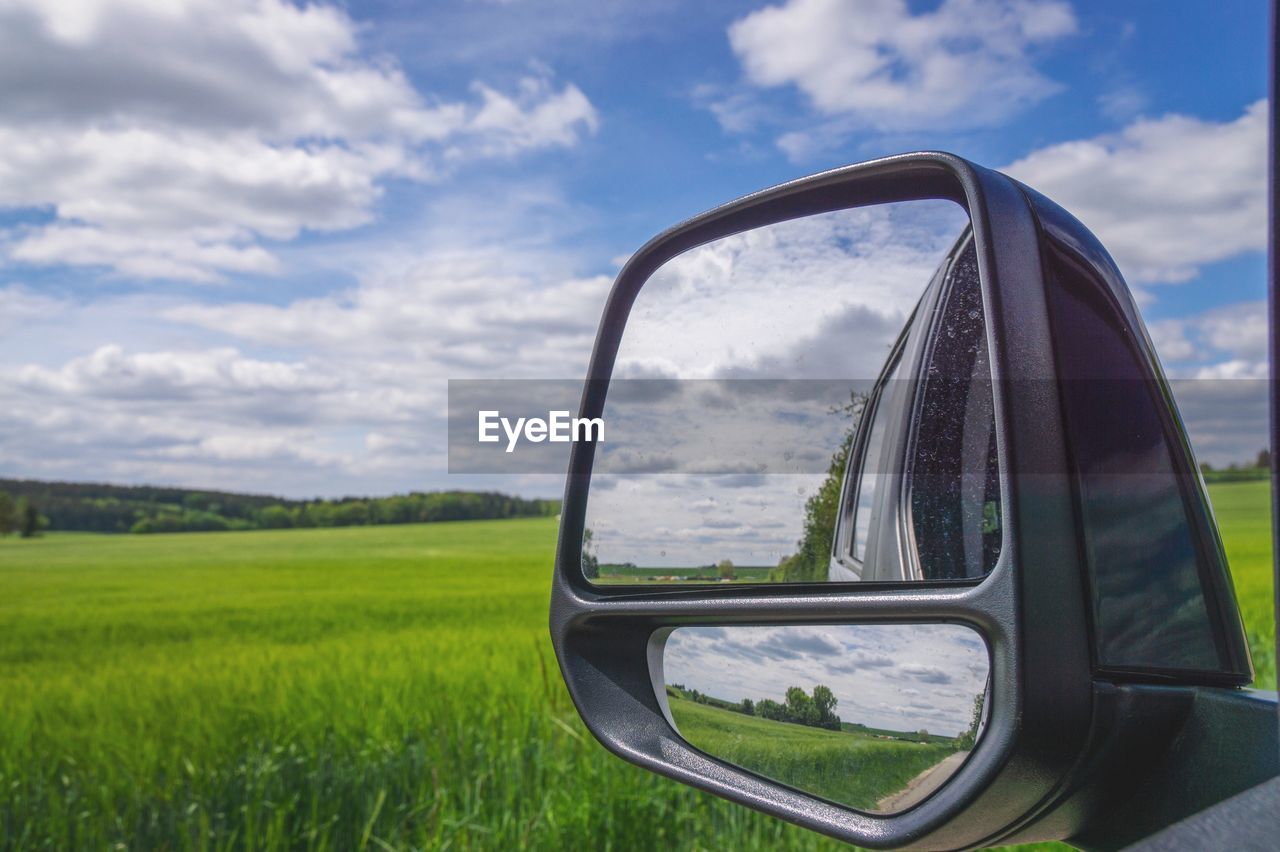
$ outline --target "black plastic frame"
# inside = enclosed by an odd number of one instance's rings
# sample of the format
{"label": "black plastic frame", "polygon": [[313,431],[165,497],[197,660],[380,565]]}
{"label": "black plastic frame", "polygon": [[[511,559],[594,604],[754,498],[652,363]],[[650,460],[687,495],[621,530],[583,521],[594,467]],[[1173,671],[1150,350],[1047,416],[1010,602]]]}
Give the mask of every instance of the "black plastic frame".
{"label": "black plastic frame", "polygon": [[[1171,461],[1197,553],[1200,584],[1221,666],[1215,670],[1167,667],[1102,665],[1094,648],[1094,669],[1097,676],[1133,682],[1184,683],[1241,687],[1252,682],[1254,674],[1248,644],[1220,533],[1215,523],[1205,484],[1196,463],[1189,437],[1151,339],[1117,267],[1101,243],[1057,203],[1024,186],[1045,238],[1045,251],[1056,251],[1093,281],[1114,312],[1128,325],[1131,337],[1129,344],[1161,401],[1158,414],[1170,451]],[[1071,435],[1067,440],[1073,487],[1077,481]],[[1093,585],[1089,570],[1083,572],[1086,588]],[[1090,610],[1091,634],[1097,639]],[[1059,346],[1051,334],[1051,346]],[[1082,526],[1081,539],[1088,533]]]}
{"label": "black plastic frame", "polygon": [[[821,173],[739,199],[672,228],[648,243],[623,267],[606,304],[582,399],[580,416],[599,417],[628,311],[645,280],[665,261],[695,246],[754,227],[833,210],[897,201],[947,198],[967,208],[976,244],[992,363],[1006,528],[1000,563],[984,581],[954,584],[840,583],[732,587],[643,589],[592,586],[581,572],[581,541],[595,446],[578,442],[572,449],[552,593],[550,628],[570,694],[590,730],[611,752],[653,771],[849,842],[871,847],[962,847],[990,842],[1047,807],[1086,743],[1093,701],[1087,604],[1077,547],[1074,503],[1063,474],[1021,475],[1013,488],[1014,470],[1065,471],[1067,456],[1058,399],[1050,380],[1055,374],[1035,213],[1019,186],[1004,176],[941,152],[897,156]],[[908,812],[882,817],[862,814],[807,796],[705,755],[685,743],[667,721],[653,686],[654,634],[664,628],[690,624],[765,624],[887,622],[958,621],[983,632],[991,653],[992,707],[986,732],[974,752],[946,786]]]}

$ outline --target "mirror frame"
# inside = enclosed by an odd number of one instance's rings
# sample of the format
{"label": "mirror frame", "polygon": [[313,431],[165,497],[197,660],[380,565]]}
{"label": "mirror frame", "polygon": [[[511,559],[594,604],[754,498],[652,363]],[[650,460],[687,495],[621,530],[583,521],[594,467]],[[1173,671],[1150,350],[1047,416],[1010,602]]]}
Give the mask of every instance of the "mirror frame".
{"label": "mirror frame", "polygon": [[[1046,837],[1070,837],[1101,804],[1093,798],[1064,808],[1102,758],[1128,754],[1114,777],[1141,778],[1141,761],[1125,750],[1148,748],[1188,711],[1182,697],[1143,692],[1140,714],[1130,684],[1095,683],[1089,599],[1063,415],[1057,388],[1037,202],[1014,180],[951,155],[928,152],[895,156],[816,174],[738,199],[671,228],[647,243],[623,267],[606,302],[581,399],[580,417],[599,417],[628,313],[645,280],[667,260],[694,247],[746,230],[818,213],[890,202],[946,198],[967,209],[976,245],[993,378],[996,430],[1005,508],[1002,553],[986,579],[915,584],[863,582],[643,588],[591,585],[581,571],[582,539],[595,445],[572,444],[551,595],[549,630],[569,693],[590,732],[610,751],[651,771],[844,841],[867,847],[961,848],[1035,835],[1038,822],[1052,824]],[[982,633],[991,654],[991,708],[984,736],[960,770],[936,793],[904,813],[882,816],[859,813],[788,788],[706,755],[687,744],[671,726],[660,701],[662,638],[668,628],[685,625],[847,624],[920,621],[961,623]],[[1072,239],[1097,244],[1073,219]],[[1063,472],[1015,477],[1013,471]]]}

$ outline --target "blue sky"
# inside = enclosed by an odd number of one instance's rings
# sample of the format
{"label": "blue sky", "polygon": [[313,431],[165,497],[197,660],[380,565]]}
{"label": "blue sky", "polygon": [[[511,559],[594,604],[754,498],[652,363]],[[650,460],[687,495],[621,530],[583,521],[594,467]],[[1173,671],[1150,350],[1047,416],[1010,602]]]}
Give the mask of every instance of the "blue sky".
{"label": "blue sky", "polygon": [[[1081,217],[1113,252],[1135,290],[1168,370],[1177,377],[1255,379],[1265,376],[1263,239],[1267,5],[1259,0],[1216,7],[1205,3],[966,0],[924,3],[792,0],[769,3],[377,2],[296,6],[277,0],[90,1],[53,5],[32,0],[0,9],[0,331],[6,342],[0,386],[0,474],[49,478],[163,482],[296,494],[370,493],[471,484],[444,475],[443,395],[447,378],[581,375],[603,296],[621,258],[665,226],[742,193],[831,166],[913,149],[943,148],[1025,179]],[[1221,464],[1250,454],[1262,433],[1197,434],[1201,455]],[[1249,409],[1236,420],[1256,426],[1258,386],[1241,384]],[[555,494],[552,480],[512,485]]]}

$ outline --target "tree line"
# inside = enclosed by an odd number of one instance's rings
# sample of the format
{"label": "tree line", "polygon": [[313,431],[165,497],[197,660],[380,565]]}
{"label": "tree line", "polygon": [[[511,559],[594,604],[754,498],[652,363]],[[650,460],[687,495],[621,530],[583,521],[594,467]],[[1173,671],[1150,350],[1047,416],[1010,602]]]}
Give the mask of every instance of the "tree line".
{"label": "tree line", "polygon": [[752,716],[837,731],[841,730],[841,719],[834,711],[838,701],[829,687],[820,684],[814,686],[811,694],[797,686],[787,688],[782,702],[766,699],[755,702],[746,697],[736,704],[704,694],[695,689],[688,689],[682,684],[671,684],[667,690],[697,703],[708,704]]}
{"label": "tree line", "polygon": [[47,523],[47,519],[42,516],[37,506],[24,496],[16,499],[8,492],[0,491],[0,538],[16,533],[25,539],[38,535]]}
{"label": "tree line", "polygon": [[383,497],[346,497],[334,499],[292,500],[273,496],[150,486],[125,486],[21,480],[0,480],[0,491],[7,492],[12,503],[36,507],[36,522],[51,530],[114,533],[143,533],[328,527],[550,516],[560,513],[560,500],[527,499],[495,492],[447,491],[419,492]]}
{"label": "tree line", "polygon": [[1200,464],[1201,473],[1206,482],[1230,482],[1259,480],[1269,478],[1272,464],[1270,450],[1262,449],[1252,461],[1243,464],[1231,463],[1225,468],[1215,468],[1206,462]]}

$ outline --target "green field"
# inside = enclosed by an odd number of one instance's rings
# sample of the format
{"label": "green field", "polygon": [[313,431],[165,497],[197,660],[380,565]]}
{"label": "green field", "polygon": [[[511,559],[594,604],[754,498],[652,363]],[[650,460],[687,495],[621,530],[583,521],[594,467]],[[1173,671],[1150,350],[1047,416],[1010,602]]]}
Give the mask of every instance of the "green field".
{"label": "green field", "polygon": [[954,746],[882,740],[868,735],[827,730],[761,718],[698,703],[669,695],[669,705],[679,733],[690,743],[701,750],[798,789],[816,793],[829,800],[864,810],[876,811],[879,800],[904,789],[915,777],[957,751]]}
{"label": "green field", "polygon": [[1224,542],[1249,640],[1256,674],[1255,687],[1276,690],[1276,652],[1269,485],[1265,480],[1209,485],[1211,500]]}
{"label": "green field", "polygon": [[[556,670],[545,627],[555,523],[538,519],[450,524],[142,536],[57,535],[0,544],[0,849],[145,849],[572,848],[835,848],[821,838],[633,768],[596,746],[577,719]],[[1275,688],[1266,483],[1217,485],[1212,491],[1252,638],[1262,684]]]}

